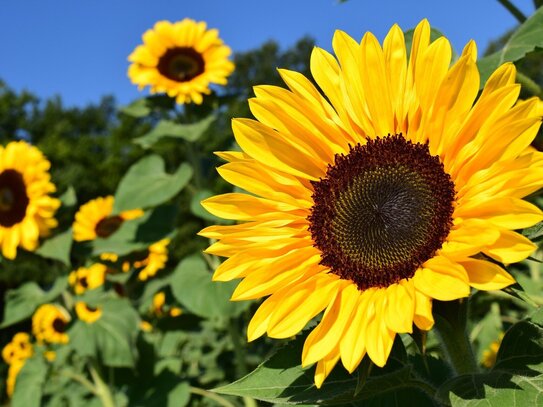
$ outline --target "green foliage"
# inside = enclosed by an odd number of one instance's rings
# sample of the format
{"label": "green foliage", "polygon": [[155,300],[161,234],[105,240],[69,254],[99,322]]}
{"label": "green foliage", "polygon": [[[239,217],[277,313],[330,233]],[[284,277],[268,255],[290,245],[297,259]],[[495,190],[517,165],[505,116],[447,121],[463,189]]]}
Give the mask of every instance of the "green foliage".
{"label": "green foliage", "polygon": [[[309,61],[314,41],[305,37],[285,51],[272,41],[258,49],[234,55],[236,70],[226,86],[206,96],[202,105],[179,106],[167,95],[145,96],[118,110],[110,96],[84,108],[66,108],[59,98],[43,101],[28,92],[16,93],[0,82],[0,140],[27,139],[39,147],[52,163],[52,177],[63,205],[56,216],[60,224],[33,254],[22,250],[15,261],[1,259],[0,288],[8,290],[0,303],[2,314],[0,341],[3,347],[17,331],[32,332],[32,315],[41,304],[55,303],[67,314],[67,344],[33,342],[33,351],[18,376],[11,406],[217,406],[254,406],[263,403],[310,405],[416,406],[536,405],[543,385],[543,355],[541,250],[523,264],[508,267],[519,283],[505,291],[471,294],[469,319],[449,316],[451,338],[468,330],[469,342],[465,342],[480,362],[490,346],[507,330],[492,369],[475,368],[468,374],[456,375],[434,331],[398,335],[386,367],[378,368],[366,358],[352,375],[338,364],[319,390],[314,385],[315,366],[300,367],[305,332],[273,353],[271,340],[263,339],[247,344],[243,336],[257,303],[229,301],[237,282],[212,282],[212,274],[221,259],[201,251],[210,243],[195,234],[209,224],[229,223],[206,212],[199,202],[210,196],[232,191],[232,187],[215,175],[219,160],[212,152],[237,149],[230,128],[231,117],[251,117],[247,102],[256,84],[283,85],[276,68],[294,69],[310,78]],[[502,61],[514,61],[536,84],[542,81],[541,73],[528,71],[541,62],[543,15],[541,8],[479,63],[483,82]],[[120,222],[112,234],[84,242],[73,241],[72,228],[77,207],[91,199],[112,194],[115,199],[112,217],[133,209],[142,209],[142,216]],[[79,267],[88,267],[96,263],[103,263],[107,269],[102,286],[78,294],[67,276]],[[144,279],[143,270],[151,264],[151,246],[164,239],[170,239],[167,252],[152,253],[160,258],[160,265]],[[102,313],[96,321],[84,321],[74,306],[81,301]],[[543,227],[538,225],[523,231],[527,237],[541,246]],[[411,46],[413,29],[405,33],[407,49]],[[438,300],[434,302],[436,321],[440,323]],[[443,34],[432,28],[432,40]],[[0,374],[6,375],[8,369],[0,365]],[[78,283],[84,288],[90,276]]]}
{"label": "green foliage", "polygon": [[192,169],[188,164],[182,163],[174,174],[170,175],[164,172],[164,161],[159,155],[150,155],[143,158],[132,166],[121,180],[115,196],[115,201],[113,211],[114,215],[126,210],[147,208],[161,204],[167,201],[175,196],[186,186],[192,175]]}
{"label": "green foliage", "polygon": [[48,290],[44,290],[38,286],[35,282],[29,282],[16,289],[11,290],[6,293],[5,302],[5,308],[4,315],[0,327],[6,327],[25,319],[31,315],[39,305],[52,301],[58,297],[66,288],[67,282],[66,278],[60,277],[55,282],[53,286]]}
{"label": "green foliage", "polygon": [[248,307],[249,302],[228,302],[237,282],[211,282],[211,273],[200,255],[196,255],[185,259],[179,264],[172,275],[171,284],[172,292],[179,302],[191,312],[197,315],[205,318],[222,317],[236,317]]}
{"label": "green foliage", "polygon": [[487,79],[494,70],[504,62],[514,62],[518,61],[524,57],[529,53],[539,48],[543,48],[543,8],[540,8],[527,20],[516,29],[505,43],[502,49],[484,57],[478,60],[478,67],[481,74],[481,86],[483,86]]}

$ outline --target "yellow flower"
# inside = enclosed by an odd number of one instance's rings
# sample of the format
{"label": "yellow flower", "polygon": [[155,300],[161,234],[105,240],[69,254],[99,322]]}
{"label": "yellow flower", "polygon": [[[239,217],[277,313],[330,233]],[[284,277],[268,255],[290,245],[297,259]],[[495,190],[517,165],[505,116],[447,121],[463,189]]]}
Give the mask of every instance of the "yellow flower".
{"label": "yellow flower", "polygon": [[481,364],[487,368],[491,368],[496,362],[497,355],[504,335],[503,331],[499,336],[498,340],[492,342],[489,346],[489,348],[484,350],[482,355],[482,359]]}
{"label": "yellow flower", "polygon": [[44,351],[43,354],[44,358],[49,362],[54,362],[56,358],[56,353],[55,351],[47,350],[48,351]]}
{"label": "yellow flower", "polygon": [[70,320],[70,316],[64,308],[53,304],[43,304],[35,312],[32,318],[32,330],[34,335],[39,343],[44,342],[66,344],[69,340],[69,336],[65,333],[67,325]]}
{"label": "yellow flower", "polygon": [[147,321],[142,320],[141,322],[140,320],[140,325],[139,325],[141,330],[145,332],[149,332],[152,331],[152,325]]}
{"label": "yellow flower", "polygon": [[97,237],[106,238],[118,230],[124,221],[134,219],[143,215],[143,211],[139,209],[121,212],[120,215],[110,216],[113,210],[114,196],[108,196],[94,199],[81,206],[75,216],[75,221],[73,225],[74,240],[79,241],[95,240]]}
{"label": "yellow flower", "polygon": [[85,303],[80,301],[76,303],[75,308],[76,313],[79,319],[87,323],[91,324],[97,321],[101,317],[103,312],[101,307],[92,307]]}
{"label": "yellow flower", "polygon": [[33,347],[30,341],[30,337],[27,333],[19,332],[14,335],[10,343],[5,346],[2,351],[2,356],[4,360],[7,364],[12,364],[14,361],[19,360],[27,359],[33,355]]}
{"label": "yellow flower", "polygon": [[163,315],[163,308],[165,304],[165,301],[166,297],[164,292],[158,292],[153,296],[152,303],[152,311],[155,315],[159,316]]}
{"label": "yellow flower", "polygon": [[168,251],[167,247],[170,242],[170,239],[164,239],[149,246],[148,250],[145,253],[145,257],[141,260],[135,261],[133,265],[135,269],[143,268],[139,271],[138,278],[139,280],[144,281],[151,277],[153,277],[157,272],[165,267],[168,257]]}
{"label": "yellow flower", "polygon": [[52,228],[57,227],[57,222],[53,217],[60,204],[60,200],[49,196],[57,189],[50,181],[49,167],[50,163],[39,150],[23,141],[9,142],[5,147],[0,146],[0,244],[3,256],[9,259],[15,259],[18,245],[29,251],[36,250],[40,236],[47,236]]}
{"label": "yellow flower", "polygon": [[104,264],[96,263],[87,268],[85,267],[81,267],[76,270],[71,272],[68,279],[69,283],[73,288],[75,293],[79,295],[90,289],[94,289],[103,285],[105,281],[106,274],[108,269]]}
{"label": "yellow flower", "polygon": [[14,390],[17,376],[24,365],[27,359],[19,359],[14,361],[9,367],[8,372],[8,376],[6,382],[6,392],[9,398],[13,395]]}
{"label": "yellow flower", "polygon": [[136,47],[128,59],[132,63],[128,70],[128,75],[132,82],[138,86],[140,90],[149,85],[151,93],[166,93],[180,104],[193,102],[200,105],[203,100],[203,94],[210,94],[209,84],[225,85],[228,77],[234,69],[234,64],[227,59],[232,52],[219,37],[216,29],[206,30],[206,22],[197,22],[188,18],[178,22],[160,21],[155,24],[154,28],[146,31],[142,37],[144,43]]}
{"label": "yellow flower", "polygon": [[209,198],[202,203],[211,214],[241,222],[232,226],[211,226],[200,234],[216,241],[206,252],[229,258],[214,272],[214,280],[221,281],[243,278],[231,299],[246,300],[268,296],[248,324],[248,339],[252,341],[266,333],[272,338],[289,338],[303,329],[310,320],[324,311],[321,321],[307,337],[301,358],[303,367],[316,363],[315,382],[319,388],[339,360],[352,373],[366,354],[378,367],[386,364],[396,333],[411,333],[414,324],[424,331],[433,327],[432,299],[447,301],[469,296],[471,288],[496,291],[515,282],[502,267],[477,255],[481,253],[501,263],[513,263],[527,258],[536,246],[516,231],[543,220],[542,210],[521,199],[543,185],[543,153],[526,151],[538,130],[542,118],[537,113],[537,98],[517,103],[520,86],[515,83],[515,65],[506,62],[492,74],[480,95],[475,42],[468,43],[458,60],[450,67],[452,52],[449,41],[444,36],[430,43],[430,26],[425,19],[416,27],[409,59],[401,29],[394,25],[381,46],[373,34],[367,33],[359,43],[340,30],[332,38],[336,57],[317,47],[311,55],[311,74],[325,96],[305,76],[293,71],[279,70],[289,89],[272,86],[257,86],[249,107],[257,120],[237,119],[232,122],[235,137],[243,152],[218,153],[229,162],[217,170],[225,180],[251,193],[231,193]]}
{"label": "yellow flower", "polygon": [[169,311],[169,315],[172,317],[176,317],[182,315],[182,309],[178,307],[171,307]]}

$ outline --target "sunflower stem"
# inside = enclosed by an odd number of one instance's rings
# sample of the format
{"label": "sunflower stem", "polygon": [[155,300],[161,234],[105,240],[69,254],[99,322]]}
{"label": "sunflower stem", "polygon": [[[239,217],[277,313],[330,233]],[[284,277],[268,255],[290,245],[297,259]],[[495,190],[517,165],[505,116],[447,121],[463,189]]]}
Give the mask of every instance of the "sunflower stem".
{"label": "sunflower stem", "polygon": [[439,301],[435,301],[433,306],[435,319],[435,326],[444,348],[447,355],[453,368],[457,374],[464,374],[476,372],[478,367],[466,330],[468,304],[467,299],[461,299],[459,300],[443,302]]}
{"label": "sunflower stem", "polygon": [[114,400],[113,396],[109,387],[105,382],[99,372],[99,368],[96,361],[92,360],[89,366],[89,370],[94,382],[95,387],[96,391],[96,395],[99,397],[101,402],[104,407],[116,407],[116,404]]}
{"label": "sunflower stem", "polygon": [[512,3],[508,0],[498,0],[498,2],[504,6],[520,23],[523,23],[527,19],[525,15]]}
{"label": "sunflower stem", "polygon": [[543,91],[541,87],[532,79],[526,75],[518,71],[517,71],[516,75],[516,79],[518,83],[520,83],[522,87],[533,95],[539,97],[543,97]]}
{"label": "sunflower stem", "polygon": [[201,396],[206,397],[214,401],[220,405],[224,407],[235,407],[237,406],[228,400],[222,397],[217,394],[207,390],[196,387],[190,387],[190,391],[192,394],[196,394]]}

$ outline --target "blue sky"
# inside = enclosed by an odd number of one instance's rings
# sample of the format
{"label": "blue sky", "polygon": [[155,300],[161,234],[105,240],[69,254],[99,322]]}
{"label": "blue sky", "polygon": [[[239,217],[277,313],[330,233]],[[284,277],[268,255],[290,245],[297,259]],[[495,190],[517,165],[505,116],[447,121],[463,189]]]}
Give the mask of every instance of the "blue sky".
{"label": "blue sky", "polygon": [[[460,50],[469,39],[475,39],[481,53],[489,42],[516,24],[516,20],[495,0],[351,0],[341,5],[335,0],[176,0],[0,0],[0,78],[17,90],[27,89],[44,98],[60,93],[66,106],[79,106],[98,101],[102,95],[113,94],[120,104],[125,104],[141,95],[126,77],[127,57],[134,47],[141,42],[141,34],[160,19],[175,21],[187,17],[207,21],[209,26],[220,30],[221,37],[236,52],[256,48],[266,40],[274,39],[286,48],[305,34],[314,37],[319,46],[330,50],[333,31],[340,28],[359,40],[365,31],[373,31],[381,40],[392,24],[397,23],[405,30],[413,26],[425,16],[451,40],[455,49]],[[532,0],[513,0],[515,4],[528,15],[534,8]]]}

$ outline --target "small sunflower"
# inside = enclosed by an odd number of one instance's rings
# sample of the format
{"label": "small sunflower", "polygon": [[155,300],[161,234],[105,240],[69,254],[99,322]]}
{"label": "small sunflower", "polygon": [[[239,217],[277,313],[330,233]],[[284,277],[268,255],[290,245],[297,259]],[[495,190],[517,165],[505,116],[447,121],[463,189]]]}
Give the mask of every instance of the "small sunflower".
{"label": "small sunflower", "polygon": [[166,294],[163,292],[157,292],[153,297],[152,302],[151,311],[155,316],[160,317],[167,316],[174,317],[178,317],[183,313],[181,308],[174,306],[166,306]]}
{"label": "small sunflower", "polygon": [[43,343],[43,342],[64,344],[68,343],[69,338],[65,331],[70,320],[70,316],[64,308],[53,304],[43,304],[35,312],[32,318],[32,330],[34,335],[39,343]]}
{"label": "small sunflower", "polygon": [[81,267],[76,270],[71,272],[68,278],[68,283],[72,286],[75,293],[79,295],[90,289],[94,289],[103,285],[105,281],[105,278],[108,270],[107,266],[100,263],[96,263],[87,268],[88,267]]}
{"label": "small sunflower", "polygon": [[103,312],[101,307],[92,307],[87,304],[80,301],[75,304],[75,311],[79,319],[89,324],[93,323],[100,319],[103,313]]}
{"label": "small sunflower", "polygon": [[227,60],[232,50],[219,38],[217,29],[206,30],[206,22],[197,22],[188,18],[178,22],[160,21],[155,24],[154,28],[146,31],[142,37],[143,45],[137,46],[128,59],[132,63],[128,70],[128,75],[132,82],[138,85],[140,89],[150,85],[151,93],[166,93],[180,104],[193,102],[200,105],[203,100],[203,94],[210,94],[209,84],[225,85],[228,77],[234,69],[233,63]]}
{"label": "small sunflower", "polygon": [[138,209],[122,212],[118,215],[111,216],[113,210],[114,200],[113,196],[95,198],[81,206],[75,216],[73,227],[74,240],[79,241],[84,241],[93,240],[99,237],[104,238],[108,237],[118,230],[124,221],[134,219],[143,215],[143,211]]}
{"label": "small sunflower", "polygon": [[30,335],[26,333],[20,332],[15,334],[11,341],[3,348],[2,352],[2,356],[4,360],[7,364],[12,364],[15,360],[26,359],[33,355],[33,347],[30,341]]}
{"label": "small sunflower", "polygon": [[149,246],[148,250],[144,254],[144,258],[133,263],[134,268],[139,269],[138,280],[145,281],[149,278],[154,276],[157,272],[165,267],[168,257],[168,251],[167,247],[170,242],[170,239],[164,239]]}
{"label": "small sunflower", "polygon": [[319,388],[339,360],[352,373],[366,354],[378,367],[386,364],[396,334],[412,332],[413,324],[425,331],[433,327],[432,299],[447,301],[469,296],[470,289],[497,290],[514,283],[514,278],[495,262],[511,263],[526,259],[536,246],[516,231],[543,220],[541,209],[521,199],[543,186],[543,154],[528,149],[541,123],[537,98],[518,102],[520,86],[515,83],[515,65],[506,62],[492,74],[480,95],[475,42],[469,42],[456,62],[451,66],[452,48],[444,36],[431,43],[429,23],[424,19],[415,29],[409,58],[401,28],[394,25],[381,46],[373,34],[367,33],[359,43],[340,30],[333,37],[335,56],[317,47],[311,55],[311,72],[322,93],[301,73],[279,70],[289,89],[272,86],[257,86],[249,107],[257,120],[235,119],[232,128],[242,152],[218,153],[229,162],[217,170],[225,180],[251,193],[230,193],[206,199],[202,204],[214,215],[242,222],[232,226],[211,226],[200,234],[216,241],[206,252],[229,258],[215,270],[213,280],[222,281],[242,278],[231,299],[239,301],[269,296],[260,306],[247,327],[250,342],[266,333],[272,338],[288,338],[300,332],[310,320],[324,311],[321,320],[305,340],[301,359],[303,367],[316,363],[315,382]]}
{"label": "small sunflower", "polygon": [[11,142],[5,147],[0,146],[0,244],[3,256],[9,259],[15,259],[18,245],[29,251],[36,250],[40,236],[47,236],[52,228],[58,226],[54,215],[61,201],[48,195],[56,191],[56,187],[50,182],[50,163],[38,149],[23,141]]}

